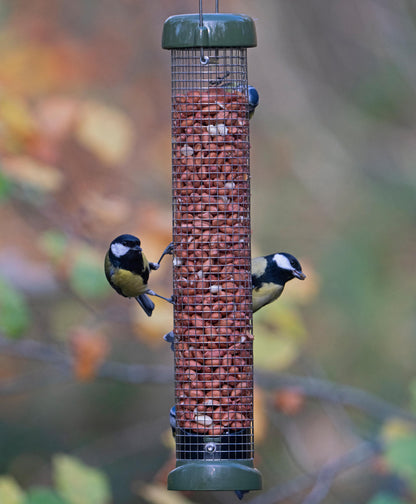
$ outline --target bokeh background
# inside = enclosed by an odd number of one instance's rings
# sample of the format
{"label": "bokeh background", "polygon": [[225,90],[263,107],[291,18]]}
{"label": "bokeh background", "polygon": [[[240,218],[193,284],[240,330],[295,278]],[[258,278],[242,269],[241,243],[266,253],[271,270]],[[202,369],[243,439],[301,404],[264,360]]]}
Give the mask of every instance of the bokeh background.
{"label": "bokeh background", "polygon": [[[169,15],[198,11],[197,0],[70,0],[3,0],[0,5],[0,456],[0,502],[7,504],[128,504],[149,502],[153,504],[225,503],[238,501],[232,492],[165,492],[167,473],[175,466],[168,417],[173,400],[173,358],[168,345],[160,338],[172,325],[171,306],[157,302],[157,313],[148,320],[134,303],[118,296],[107,286],[102,270],[103,257],[111,238],[126,231],[140,236],[149,260],[156,260],[171,236],[170,121],[170,54],[161,49],[162,24]],[[415,233],[416,201],[416,5],[410,0],[281,0],[220,0],[220,11],[245,13],[255,19],[259,46],[249,50],[249,80],[260,92],[260,104],[251,122],[252,210],[253,252],[262,254],[288,250],[300,259],[308,279],[289,284],[282,299],[255,315],[255,362],[259,379],[256,391],[256,465],[263,473],[265,490],[244,497],[257,503],[302,502],[314,486],[322,467],[329,467],[331,490],[312,502],[397,504],[416,501],[416,438],[414,434],[416,330]],[[172,284],[168,260],[154,277],[154,290],[169,295]],[[204,1],[205,11],[213,11],[214,2]],[[353,450],[350,466],[342,457]]]}

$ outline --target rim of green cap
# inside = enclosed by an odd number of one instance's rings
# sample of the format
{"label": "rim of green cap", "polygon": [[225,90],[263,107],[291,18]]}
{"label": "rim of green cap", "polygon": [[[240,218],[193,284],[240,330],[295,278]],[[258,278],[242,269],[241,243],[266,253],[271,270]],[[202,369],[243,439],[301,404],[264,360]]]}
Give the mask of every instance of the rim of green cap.
{"label": "rim of green cap", "polygon": [[255,47],[257,44],[255,24],[251,17],[239,14],[219,13],[203,13],[203,26],[199,26],[199,14],[193,14],[177,15],[169,17],[165,22],[163,27],[162,42],[163,49],[188,48],[213,47]]}

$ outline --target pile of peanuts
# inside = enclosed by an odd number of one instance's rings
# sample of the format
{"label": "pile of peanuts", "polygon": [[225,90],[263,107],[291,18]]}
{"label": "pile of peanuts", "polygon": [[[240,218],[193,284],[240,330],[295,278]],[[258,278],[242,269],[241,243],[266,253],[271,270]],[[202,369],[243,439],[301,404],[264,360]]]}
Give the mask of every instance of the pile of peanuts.
{"label": "pile of peanuts", "polygon": [[241,92],[220,87],[213,87],[203,91],[192,90],[173,96],[172,127],[173,157],[173,230],[175,255],[174,259],[176,410],[178,427],[200,434],[217,435],[252,427],[253,376],[252,371],[251,262],[250,243],[250,202],[248,108],[246,96]]}

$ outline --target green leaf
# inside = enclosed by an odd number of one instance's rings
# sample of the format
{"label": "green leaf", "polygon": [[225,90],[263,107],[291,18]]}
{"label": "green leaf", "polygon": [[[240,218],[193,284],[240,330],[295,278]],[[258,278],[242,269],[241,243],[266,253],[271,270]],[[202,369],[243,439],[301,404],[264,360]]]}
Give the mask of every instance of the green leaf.
{"label": "green leaf", "polygon": [[382,493],[379,493],[371,499],[368,503],[369,504],[405,504],[404,500],[399,499],[396,497],[386,493],[380,492]]}
{"label": "green leaf", "polygon": [[385,456],[387,462],[392,471],[396,472],[400,476],[408,480],[410,485],[416,490],[416,435],[404,435],[391,440],[387,444]]}
{"label": "green leaf", "polygon": [[360,81],[355,91],[355,99],[358,106],[371,117],[377,120],[385,120],[390,121],[399,120],[408,115],[405,104],[413,99],[414,93],[407,80],[398,67],[393,64],[385,64]]}
{"label": "green leaf", "polygon": [[254,325],[254,355],[256,366],[262,369],[273,371],[285,369],[295,361],[299,354],[302,343],[306,336],[306,329],[296,308],[290,306],[279,300],[277,303],[264,308],[255,314]]}
{"label": "green leaf", "polygon": [[0,171],[0,202],[6,199],[10,195],[13,185],[6,175]]}
{"label": "green leaf", "polygon": [[73,263],[70,276],[70,283],[72,287],[79,295],[87,297],[102,297],[107,293],[108,285],[103,271],[103,260],[97,256],[88,249],[81,249],[76,256]]}
{"label": "green leaf", "polygon": [[23,504],[24,494],[23,492],[14,479],[8,476],[0,477],[0,504]]}
{"label": "green leaf", "polygon": [[49,230],[41,234],[39,241],[41,247],[51,259],[55,260],[59,260],[63,256],[68,245],[68,241],[66,235],[58,231],[54,230]]}
{"label": "green leaf", "polygon": [[63,498],[53,491],[46,488],[35,488],[30,491],[25,499],[22,504],[68,504],[68,501]]}
{"label": "green leaf", "polygon": [[416,379],[413,379],[410,383],[409,388],[411,397],[410,404],[412,410],[415,415],[416,413]]}
{"label": "green leaf", "polygon": [[13,288],[13,286],[0,277],[0,331],[9,337],[14,338],[21,336],[28,326],[30,321],[30,316],[26,301],[20,292]]}
{"label": "green leaf", "polygon": [[74,457],[63,455],[56,455],[53,459],[54,477],[58,492],[67,500],[69,504],[108,504],[111,500],[111,494],[108,480],[104,473],[94,468],[89,467]]}
{"label": "green leaf", "polygon": [[286,334],[271,331],[263,326],[259,326],[255,328],[254,346],[253,344],[254,359],[256,366],[262,370],[277,371],[287,368],[295,361],[299,354],[299,347],[298,343]]}

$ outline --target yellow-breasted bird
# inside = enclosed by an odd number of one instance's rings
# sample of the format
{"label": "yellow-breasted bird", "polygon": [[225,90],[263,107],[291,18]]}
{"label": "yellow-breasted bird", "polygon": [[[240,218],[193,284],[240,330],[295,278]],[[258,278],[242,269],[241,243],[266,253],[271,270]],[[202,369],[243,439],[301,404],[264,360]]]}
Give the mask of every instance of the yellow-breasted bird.
{"label": "yellow-breasted bird", "polygon": [[272,254],[255,258],[252,261],[252,285],[253,313],[261,308],[277,299],[283,291],[286,282],[294,278],[303,280],[307,277],[302,271],[299,261],[292,255],[288,253],[280,252],[281,253]]}
{"label": "yellow-breasted bird", "polygon": [[[285,284],[293,278],[303,280],[307,277],[302,271],[299,261],[292,255],[288,253],[281,252],[252,259],[252,303],[253,313],[268,304],[276,300],[282,294]],[[171,349],[174,350],[174,333],[171,331],[163,336],[164,340],[171,344]]]}
{"label": "yellow-breasted bird", "polygon": [[157,263],[149,262],[142,251],[140,240],[135,236],[128,234],[123,234],[114,239],[111,243],[105,257],[104,267],[106,277],[111,286],[121,295],[125,297],[134,297],[148,316],[151,316],[155,305],[148,295],[157,296],[171,303],[172,300],[159,295],[148,287],[149,274],[151,270],[157,270],[163,257],[167,254],[172,254],[173,248],[173,243],[168,245]]}

